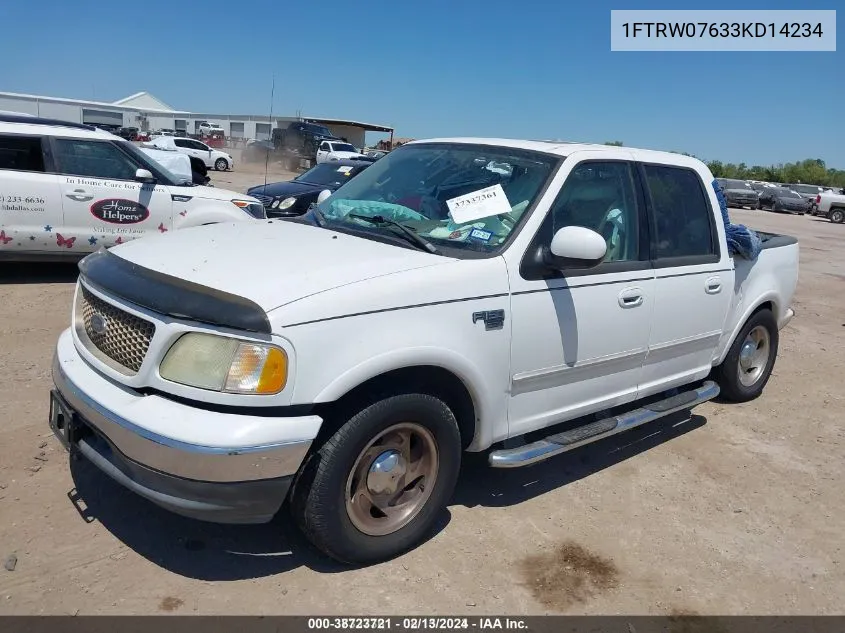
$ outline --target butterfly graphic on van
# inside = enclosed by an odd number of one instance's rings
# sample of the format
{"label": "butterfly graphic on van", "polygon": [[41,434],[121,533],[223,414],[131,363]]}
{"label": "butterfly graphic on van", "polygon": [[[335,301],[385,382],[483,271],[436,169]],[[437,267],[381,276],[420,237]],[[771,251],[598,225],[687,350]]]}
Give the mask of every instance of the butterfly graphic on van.
{"label": "butterfly graphic on van", "polygon": [[5,230],[1,231],[0,232],[0,242],[4,245],[13,240],[13,238],[11,237],[7,237],[5,233]]}
{"label": "butterfly graphic on van", "polygon": [[65,246],[68,248],[72,248],[77,237],[65,238],[61,234],[57,233],[57,243],[58,247]]}

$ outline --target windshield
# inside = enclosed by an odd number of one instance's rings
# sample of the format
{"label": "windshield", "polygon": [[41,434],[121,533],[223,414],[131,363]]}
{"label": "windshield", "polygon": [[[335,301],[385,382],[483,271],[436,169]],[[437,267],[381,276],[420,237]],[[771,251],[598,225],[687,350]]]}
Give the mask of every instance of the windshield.
{"label": "windshield", "polygon": [[131,155],[134,160],[153,173],[159,183],[172,186],[181,185],[188,181],[183,177],[177,176],[142,151],[133,143],[126,141],[117,141],[116,143],[126,152]]}
{"label": "windshield", "polygon": [[385,230],[363,220],[346,217],[350,214],[377,216],[400,223],[440,248],[454,248],[458,256],[496,251],[508,238],[537,198],[561,158],[541,153],[510,148],[467,144],[420,144],[404,145],[373,164],[319,205],[319,209],[332,228],[346,228],[385,234]]}
{"label": "windshield", "polygon": [[339,165],[336,163],[323,163],[317,165],[299,176],[295,180],[313,184],[337,188],[343,184],[362,169],[351,165]]}
{"label": "windshield", "polygon": [[778,195],[782,197],[789,198],[801,198],[800,194],[790,190],[785,189],[780,191]]}
{"label": "windshield", "polygon": [[727,179],[726,182],[726,188],[731,189],[751,189],[751,186],[745,182],[740,180],[731,179]]}
{"label": "windshield", "polygon": [[342,143],[334,143],[332,144],[334,151],[338,151],[358,153],[357,152],[356,148],[350,144]]}

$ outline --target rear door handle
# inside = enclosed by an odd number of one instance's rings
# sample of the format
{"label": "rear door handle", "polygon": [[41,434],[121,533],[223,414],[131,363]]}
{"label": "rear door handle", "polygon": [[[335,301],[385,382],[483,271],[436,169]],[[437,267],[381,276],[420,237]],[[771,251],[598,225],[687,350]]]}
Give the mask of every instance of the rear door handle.
{"label": "rear door handle", "polygon": [[716,294],[720,292],[722,288],[722,285],[720,277],[716,276],[707,279],[705,283],[705,292],[709,294]]}
{"label": "rear door handle", "polygon": [[643,298],[642,289],[638,287],[633,287],[624,289],[619,293],[618,300],[620,307],[625,308],[630,308],[637,307],[643,304]]}
{"label": "rear door handle", "polygon": [[76,189],[72,191],[65,194],[67,197],[75,201],[84,202],[93,199],[93,194],[83,189]]}

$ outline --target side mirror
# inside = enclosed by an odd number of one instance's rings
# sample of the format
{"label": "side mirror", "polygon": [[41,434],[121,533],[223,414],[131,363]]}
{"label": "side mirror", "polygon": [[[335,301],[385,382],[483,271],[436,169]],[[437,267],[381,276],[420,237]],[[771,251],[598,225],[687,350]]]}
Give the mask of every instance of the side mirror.
{"label": "side mirror", "polygon": [[607,252],[607,244],[605,240],[599,233],[586,227],[574,226],[569,226],[560,229],[554,234],[549,248],[550,258],[549,264],[562,268],[568,267],[581,268],[593,268],[602,262]]}
{"label": "side mirror", "polygon": [[135,173],[135,180],[141,182],[154,182],[155,180],[154,176],[149,170],[145,169],[137,169]]}
{"label": "side mirror", "polygon": [[323,202],[324,201],[333,194],[332,193],[331,191],[326,189],[327,190],[322,190],[318,196],[317,201],[318,204]]}

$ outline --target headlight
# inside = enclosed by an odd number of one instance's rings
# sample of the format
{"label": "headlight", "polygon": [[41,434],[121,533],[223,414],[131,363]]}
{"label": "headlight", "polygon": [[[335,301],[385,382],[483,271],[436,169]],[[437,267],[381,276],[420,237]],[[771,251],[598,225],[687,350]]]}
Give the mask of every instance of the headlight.
{"label": "headlight", "polygon": [[209,334],[189,333],[180,337],[168,351],[159,368],[160,377],[170,381],[203,389],[232,393],[255,394],[276,394],[285,387],[287,376],[287,355],[278,347]]}
{"label": "headlight", "polygon": [[283,200],[282,200],[278,207],[280,210],[288,209],[293,206],[297,201],[297,199],[293,197],[289,197]]}
{"label": "headlight", "polygon": [[263,205],[257,202],[252,202],[245,200],[233,199],[231,202],[252,216],[259,219],[266,219],[266,213]]}

